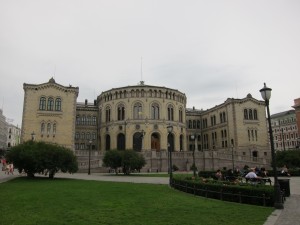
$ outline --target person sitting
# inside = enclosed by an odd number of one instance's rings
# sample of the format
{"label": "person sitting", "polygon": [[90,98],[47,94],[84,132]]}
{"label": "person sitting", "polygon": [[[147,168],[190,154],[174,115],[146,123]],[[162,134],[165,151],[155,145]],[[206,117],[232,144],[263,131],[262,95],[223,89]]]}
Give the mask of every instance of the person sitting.
{"label": "person sitting", "polygon": [[216,179],[218,180],[222,180],[223,178],[223,177],[222,173],[220,169],[218,169],[215,175]]}
{"label": "person sitting", "polygon": [[259,182],[261,179],[261,177],[256,175],[258,174],[255,173],[255,168],[252,168],[250,172],[247,173],[245,177],[246,178],[246,182],[247,181]]}
{"label": "person sitting", "polygon": [[286,176],[290,176],[289,171],[288,173],[288,169],[286,165],[284,165],[281,172],[282,174],[282,175]]}

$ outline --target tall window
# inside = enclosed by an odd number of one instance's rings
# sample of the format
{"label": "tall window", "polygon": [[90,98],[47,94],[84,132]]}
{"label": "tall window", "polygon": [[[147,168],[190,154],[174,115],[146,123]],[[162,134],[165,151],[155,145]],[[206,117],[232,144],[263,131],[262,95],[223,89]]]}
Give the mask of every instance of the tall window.
{"label": "tall window", "polygon": [[133,118],[136,119],[142,119],[142,107],[141,103],[136,103],[134,106],[133,114]]}
{"label": "tall window", "polygon": [[106,122],[110,122],[111,120],[111,110],[108,106],[106,109],[106,116],[105,120]]}
{"label": "tall window", "polygon": [[46,98],[45,97],[41,97],[40,99],[39,110],[46,110]]}
{"label": "tall window", "polygon": [[159,119],[159,105],[157,103],[153,103],[155,104],[152,104],[151,109],[151,115],[152,119]]}
{"label": "tall window", "polygon": [[52,128],[53,132],[53,134],[56,134],[56,123],[54,123]]}
{"label": "tall window", "polygon": [[51,128],[51,124],[49,122],[47,125],[47,134],[50,134]]}
{"label": "tall window", "polygon": [[76,117],[76,125],[80,125],[80,116],[78,114]]}
{"label": "tall window", "polygon": [[247,121],[248,117],[248,110],[246,109],[244,109],[244,119],[246,119]]}
{"label": "tall window", "polygon": [[168,120],[173,121],[174,119],[174,110],[172,105],[169,105],[168,108]]}
{"label": "tall window", "polygon": [[61,111],[61,99],[60,98],[56,98],[55,103],[55,111]]}
{"label": "tall window", "polygon": [[93,116],[92,121],[93,119],[92,124],[92,125],[96,125],[96,116]]}
{"label": "tall window", "polygon": [[183,122],[183,111],[181,107],[179,110],[179,122]]}
{"label": "tall window", "polygon": [[52,111],[53,111],[54,101],[52,97],[49,97],[48,99],[47,110]]}
{"label": "tall window", "polygon": [[80,134],[81,133],[77,132],[75,134],[75,139],[78,140],[80,139]]}
{"label": "tall window", "polygon": [[252,120],[253,120],[253,118],[252,109],[249,109],[249,119]]}
{"label": "tall window", "polygon": [[118,115],[118,120],[124,120],[125,118],[125,108],[123,104],[122,104],[120,105],[119,105],[117,109]]}
{"label": "tall window", "polygon": [[42,123],[41,126],[41,133],[44,134],[45,130],[45,123]]}
{"label": "tall window", "polygon": [[257,120],[258,119],[257,114],[257,110],[255,109],[253,110],[254,114],[254,120]]}

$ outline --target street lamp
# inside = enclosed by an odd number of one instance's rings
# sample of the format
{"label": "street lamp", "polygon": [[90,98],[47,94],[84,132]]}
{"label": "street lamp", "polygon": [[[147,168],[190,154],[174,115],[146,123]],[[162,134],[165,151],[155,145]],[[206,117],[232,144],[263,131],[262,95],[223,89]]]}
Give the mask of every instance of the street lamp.
{"label": "street lamp", "polygon": [[89,140],[89,153],[88,157],[89,155],[88,162],[88,175],[92,174],[91,173],[90,170],[91,170],[90,166],[91,156],[91,150],[92,140]]}
{"label": "street lamp", "polygon": [[35,135],[34,130],[31,134],[31,140],[34,141],[35,137]]}
{"label": "street lamp", "polygon": [[270,112],[269,107],[269,100],[271,96],[271,93],[272,89],[267,87],[265,83],[264,82],[264,87],[260,90],[262,97],[264,100],[267,108],[267,112],[269,129],[270,140],[271,148],[272,164],[274,176],[274,192],[275,198],[274,207],[277,209],[283,209],[284,207],[282,201],[280,187],[278,181],[276,161],[274,145],[274,141],[272,129],[271,124]]}
{"label": "street lamp", "polygon": [[168,127],[167,125],[168,137],[168,144],[169,160],[170,160],[169,163],[169,172],[170,170],[169,175],[170,175],[169,180],[169,185],[172,186],[172,175],[173,177],[172,170],[172,149],[173,143],[171,143],[171,137],[173,129],[173,126],[169,125]]}

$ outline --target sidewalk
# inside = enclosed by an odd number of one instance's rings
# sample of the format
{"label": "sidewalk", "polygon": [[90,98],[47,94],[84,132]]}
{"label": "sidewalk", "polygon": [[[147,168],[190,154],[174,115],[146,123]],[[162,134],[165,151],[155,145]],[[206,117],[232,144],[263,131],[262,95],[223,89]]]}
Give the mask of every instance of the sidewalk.
{"label": "sidewalk", "polygon": [[[274,210],[267,220],[263,225],[300,225],[300,177],[290,177],[290,188],[291,196],[286,198],[283,210]],[[93,173],[89,175],[81,173],[71,174],[63,173],[59,173],[54,176],[60,178],[80,179],[87,180],[112,181],[113,182],[121,182],[144,183],[165,184],[169,184],[169,177],[146,177],[132,176],[128,177],[120,176],[111,176],[111,174]],[[4,171],[0,171],[0,183],[10,180],[23,175],[19,175],[17,170],[14,175],[10,175],[4,174]]]}

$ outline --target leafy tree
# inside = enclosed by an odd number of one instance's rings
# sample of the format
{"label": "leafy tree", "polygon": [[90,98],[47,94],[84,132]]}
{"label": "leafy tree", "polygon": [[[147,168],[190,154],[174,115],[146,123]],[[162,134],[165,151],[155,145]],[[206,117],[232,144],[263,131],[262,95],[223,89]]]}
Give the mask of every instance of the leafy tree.
{"label": "leafy tree", "polygon": [[103,164],[105,167],[109,167],[115,170],[116,174],[118,173],[118,167],[121,167],[122,163],[122,157],[120,153],[120,151],[116,150],[108,150],[110,151],[106,151],[106,152],[103,159]]}
{"label": "leafy tree", "polygon": [[276,162],[278,167],[283,167],[283,165],[285,165],[289,168],[298,168],[300,164],[300,151],[298,150],[289,150],[287,151],[277,151],[276,154]]}
{"label": "leafy tree", "polygon": [[131,171],[136,170],[140,170],[146,163],[146,162],[143,156],[133,150],[110,150],[106,152],[104,156],[103,161],[105,167],[109,167],[113,169],[115,169],[116,173],[118,172],[118,168],[122,166],[122,172],[125,174],[130,174]]}
{"label": "leafy tree", "polygon": [[28,141],[14,147],[8,152],[6,156],[8,161],[13,162],[14,165],[18,170],[20,172],[24,171],[28,177],[34,177],[34,173],[41,173],[47,175],[49,174],[49,178],[53,178],[55,174],[59,171],[65,172],[74,173],[78,171],[78,165],[76,156],[74,155],[72,151],[64,147],[58,145],[42,142]]}

